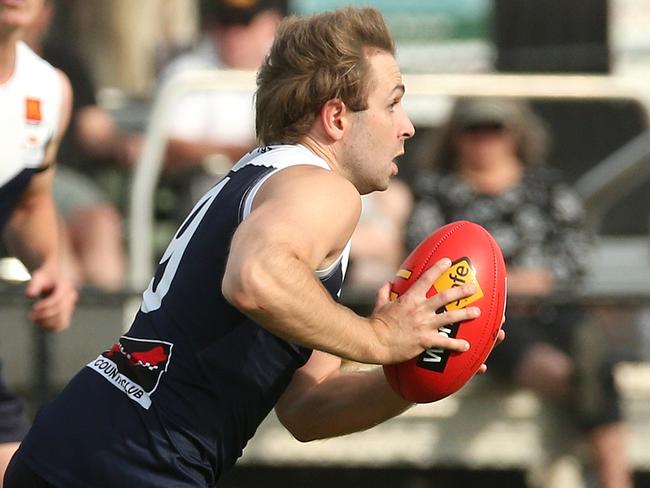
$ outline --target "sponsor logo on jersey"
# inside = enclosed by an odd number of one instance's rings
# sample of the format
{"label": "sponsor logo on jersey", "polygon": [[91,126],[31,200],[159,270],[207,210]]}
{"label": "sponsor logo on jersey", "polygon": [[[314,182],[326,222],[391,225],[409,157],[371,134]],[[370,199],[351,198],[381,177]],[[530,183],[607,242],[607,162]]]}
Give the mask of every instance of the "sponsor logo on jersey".
{"label": "sponsor logo on jersey", "polygon": [[156,390],[162,375],[167,369],[171,356],[173,344],[165,341],[135,338],[122,336],[116,344],[86,365],[99,373],[110,383],[147,410],[151,404],[151,394]]}
{"label": "sponsor logo on jersey", "polygon": [[26,98],[25,113],[25,117],[28,122],[33,123],[40,123],[42,120],[41,104],[41,100],[34,98]]}

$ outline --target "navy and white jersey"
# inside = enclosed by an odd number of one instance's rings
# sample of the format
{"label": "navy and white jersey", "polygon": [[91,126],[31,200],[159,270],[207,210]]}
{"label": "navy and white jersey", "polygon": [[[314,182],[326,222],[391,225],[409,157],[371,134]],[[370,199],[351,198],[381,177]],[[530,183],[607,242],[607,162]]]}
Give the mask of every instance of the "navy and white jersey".
{"label": "navy and white jersey", "polygon": [[0,233],[18,201],[28,186],[33,175],[38,172],[43,163],[47,146],[58,130],[62,100],[62,86],[60,77],[53,67],[38,56],[24,42],[18,42],[16,48],[16,59],[14,71],[10,79],[0,86]]}
{"label": "navy and white jersey", "polygon": [[[222,472],[230,467],[288,385],[296,369],[304,365],[313,351],[280,339],[242,314],[225,300],[220,290],[232,234],[250,212],[255,194],[269,176],[292,165],[313,165],[329,169],[326,163],[302,146],[275,146],[256,149],[243,158],[228,175],[203,196],[177,232],[163,256],[130,329],[118,341],[86,366],[54,401],[42,409],[19,454],[31,468],[58,487],[157,487],[214,486]],[[316,275],[332,296],[338,297],[347,265],[349,245],[336,262]]]}

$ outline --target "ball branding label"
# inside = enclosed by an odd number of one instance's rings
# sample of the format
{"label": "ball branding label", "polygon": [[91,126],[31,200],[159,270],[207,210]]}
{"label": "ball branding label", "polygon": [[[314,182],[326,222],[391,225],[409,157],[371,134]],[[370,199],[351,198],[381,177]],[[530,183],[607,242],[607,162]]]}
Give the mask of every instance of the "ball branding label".
{"label": "ball branding label", "polygon": [[464,308],[468,305],[478,300],[484,296],[483,292],[476,277],[476,272],[468,257],[464,257],[452,263],[450,268],[443,273],[435,282],[433,286],[438,293],[448,289],[464,285],[468,283],[474,284],[476,288],[476,292],[472,295],[451,303],[446,306],[445,310],[454,310]]}
{"label": "ball branding label", "polygon": [[[468,283],[473,283],[476,288],[476,292],[472,295],[450,303],[445,306],[440,308],[437,313],[465,308],[468,305],[478,300],[484,296],[483,292],[476,277],[476,272],[468,257],[464,257],[452,263],[451,267],[444,272],[435,282],[433,286],[438,293],[448,289],[464,285]],[[438,348],[432,348],[424,351],[418,358],[417,365],[428,370],[441,373],[444,372],[446,365],[451,353],[449,350]],[[457,323],[439,328],[439,334],[452,338],[456,338],[461,324]]]}
{"label": "ball branding label", "polygon": [[[418,358],[417,365],[422,368],[435,372],[442,373],[445,368],[451,351],[439,348],[432,348],[424,351]],[[452,338],[456,338],[460,325],[459,323],[439,327],[439,333],[437,334]]]}
{"label": "ball branding label", "polygon": [[[432,295],[432,290],[439,292],[470,283],[474,284],[476,291],[472,295],[450,303],[440,308],[437,313],[465,308],[470,304],[482,298],[484,294],[477,279],[475,268],[468,257],[462,257],[454,262],[434,283],[427,296]],[[417,365],[431,371],[443,373],[450,355],[450,351],[439,348],[432,348],[424,351],[418,358]],[[448,325],[440,328],[438,333],[447,337],[456,338],[461,323]],[[406,280],[410,279],[412,275],[412,270],[402,268],[396,273],[396,277]],[[390,290],[390,301],[396,300],[399,296],[397,292]]]}

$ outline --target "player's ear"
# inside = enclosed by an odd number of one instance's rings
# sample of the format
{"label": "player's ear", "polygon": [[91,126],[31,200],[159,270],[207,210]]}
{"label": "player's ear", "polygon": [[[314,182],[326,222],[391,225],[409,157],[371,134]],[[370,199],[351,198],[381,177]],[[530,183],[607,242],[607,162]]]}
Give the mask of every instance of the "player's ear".
{"label": "player's ear", "polygon": [[346,122],[346,116],[348,113],[347,107],[343,101],[339,99],[332,99],[327,101],[321,110],[320,117],[325,133],[332,139],[337,141],[342,138]]}

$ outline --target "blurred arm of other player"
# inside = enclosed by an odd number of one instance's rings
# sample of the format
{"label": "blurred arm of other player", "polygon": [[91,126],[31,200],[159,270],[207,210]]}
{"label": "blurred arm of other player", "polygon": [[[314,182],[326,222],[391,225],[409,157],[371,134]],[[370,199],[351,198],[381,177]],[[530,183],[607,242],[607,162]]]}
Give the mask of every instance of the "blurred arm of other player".
{"label": "blurred arm of other player", "polygon": [[69,80],[63,73],[59,72],[62,86],[62,104],[57,133],[47,147],[42,165],[46,169],[33,177],[28,187],[14,211],[6,229],[6,238],[9,249],[23,261],[31,273],[31,280],[25,291],[28,297],[37,299],[30,312],[30,319],[46,329],[56,331],[68,328],[77,298],[77,293],[71,285],[60,276],[58,240],[59,236],[57,217],[52,197],[53,166],[60,141],[68,125],[72,103],[72,92]]}

